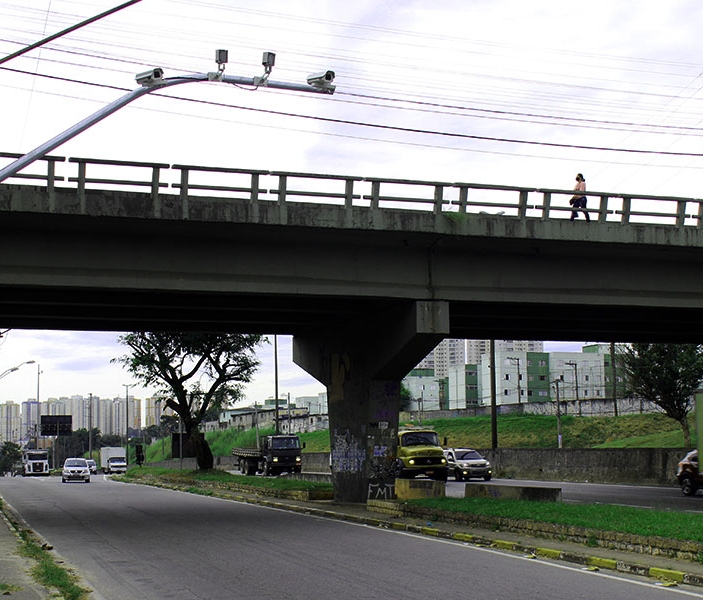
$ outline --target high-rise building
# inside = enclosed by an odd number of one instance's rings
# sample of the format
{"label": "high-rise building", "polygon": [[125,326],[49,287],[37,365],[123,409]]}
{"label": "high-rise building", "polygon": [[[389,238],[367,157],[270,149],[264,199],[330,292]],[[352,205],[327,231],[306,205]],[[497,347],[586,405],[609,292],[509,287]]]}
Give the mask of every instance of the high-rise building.
{"label": "high-rise building", "polygon": [[433,369],[435,378],[442,378],[447,377],[449,367],[457,365],[463,365],[466,361],[465,344],[465,340],[461,339],[449,339],[444,340],[417,365],[416,369]]}
{"label": "high-rise building", "polygon": [[[537,341],[499,340],[495,340],[495,347],[496,353],[505,352],[543,352],[543,341]],[[478,364],[481,360],[481,355],[490,353],[490,340],[466,340],[466,364]]]}

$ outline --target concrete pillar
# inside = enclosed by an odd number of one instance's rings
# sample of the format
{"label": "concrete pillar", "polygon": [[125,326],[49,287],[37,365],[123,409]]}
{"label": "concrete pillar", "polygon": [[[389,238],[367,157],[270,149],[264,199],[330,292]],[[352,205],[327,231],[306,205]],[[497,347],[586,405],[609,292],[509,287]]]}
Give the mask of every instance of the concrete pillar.
{"label": "concrete pillar", "polygon": [[448,303],[440,301],[406,302],[386,313],[374,315],[359,321],[294,337],[293,360],[327,387],[328,398],[332,473],[336,500],[342,502],[364,502],[369,498],[394,498],[395,464],[401,379],[443,339],[449,335]]}

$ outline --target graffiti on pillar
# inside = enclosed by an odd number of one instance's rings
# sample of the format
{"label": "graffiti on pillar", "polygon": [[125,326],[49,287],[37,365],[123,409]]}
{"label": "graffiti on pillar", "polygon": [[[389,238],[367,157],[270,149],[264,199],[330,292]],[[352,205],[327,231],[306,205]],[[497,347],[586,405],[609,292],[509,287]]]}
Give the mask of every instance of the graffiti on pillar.
{"label": "graffiti on pillar", "polygon": [[394,483],[384,482],[370,482],[368,488],[368,499],[376,500],[377,499],[390,500],[395,498]]}
{"label": "graffiti on pillar", "polygon": [[331,454],[332,472],[359,472],[363,470],[366,457],[366,453],[364,447],[360,444],[358,439],[353,436],[349,430],[340,434],[335,428],[332,443]]}
{"label": "graffiti on pillar", "polygon": [[391,450],[388,446],[382,445],[374,445],[369,472],[369,478],[373,480],[393,480],[395,477],[395,461],[392,456]]}

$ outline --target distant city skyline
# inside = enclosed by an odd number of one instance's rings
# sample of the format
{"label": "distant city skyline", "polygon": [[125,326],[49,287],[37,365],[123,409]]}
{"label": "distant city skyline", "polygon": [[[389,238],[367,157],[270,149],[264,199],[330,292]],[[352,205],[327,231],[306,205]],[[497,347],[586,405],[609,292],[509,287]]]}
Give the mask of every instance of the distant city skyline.
{"label": "distant city skyline", "polygon": [[[0,375],[20,365],[16,371],[11,371],[0,379],[0,404],[10,400],[19,403],[36,398],[39,386],[39,400],[92,394],[104,398],[125,398],[125,384],[135,384],[129,388],[130,396],[143,399],[155,395],[156,388],[142,385],[120,366],[109,361],[126,353],[126,348],[116,341],[120,333],[113,332],[58,331],[38,330],[9,330],[0,340]],[[292,336],[277,336],[278,354],[278,397],[285,397],[289,392],[291,397],[312,396],[325,391],[325,387],[292,362]],[[269,336],[270,343],[262,345],[257,352],[261,365],[252,382],[246,385],[244,391],[246,398],[243,404],[258,402],[274,397],[276,385],[273,336]],[[544,342],[544,351],[580,351],[585,342]],[[22,364],[32,360],[33,364]]]}

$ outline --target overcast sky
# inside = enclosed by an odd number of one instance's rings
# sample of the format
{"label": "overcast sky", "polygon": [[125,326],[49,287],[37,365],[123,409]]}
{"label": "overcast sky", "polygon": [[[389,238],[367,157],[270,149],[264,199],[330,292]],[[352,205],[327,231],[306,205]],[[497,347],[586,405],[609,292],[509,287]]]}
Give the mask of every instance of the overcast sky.
{"label": "overcast sky", "polygon": [[[590,190],[700,197],[703,50],[700,43],[703,4],[696,0],[619,0],[558,3],[548,0],[395,0],[319,0],[315,2],[211,0],[146,0],[0,66],[0,152],[27,152],[134,88],[134,74],[159,65],[168,76],[213,71],[216,48],[229,49],[228,75],[261,76],[261,55],[264,50],[277,52],[272,80],[302,82],[311,71],[335,70],[337,93],[327,96],[260,89],[253,91],[213,82],[179,86],[143,97],[53,152],[59,155],[246,168],[572,189],[576,172],[583,172]],[[92,393],[109,397],[125,394],[123,384],[133,382],[109,360],[123,352],[115,343],[117,334],[12,331],[0,345],[0,368],[7,369],[28,359],[40,362],[41,397]],[[119,0],[0,0],[0,57],[118,4]],[[296,395],[315,393],[323,388],[290,363],[290,338],[279,339],[279,391]],[[0,398],[20,401],[36,395],[37,365],[26,365],[1,380]],[[263,370],[249,396],[273,394],[273,347],[262,349]]]}

